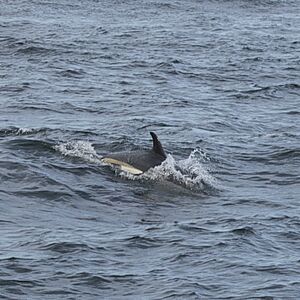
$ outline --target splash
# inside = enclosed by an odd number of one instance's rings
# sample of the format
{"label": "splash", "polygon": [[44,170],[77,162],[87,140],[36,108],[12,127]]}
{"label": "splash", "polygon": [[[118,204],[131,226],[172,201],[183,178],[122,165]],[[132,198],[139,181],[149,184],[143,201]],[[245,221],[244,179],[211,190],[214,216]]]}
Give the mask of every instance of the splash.
{"label": "splash", "polygon": [[209,188],[217,189],[217,179],[210,174],[208,169],[204,167],[203,162],[211,161],[210,160],[205,153],[198,149],[194,149],[191,153],[187,159],[176,161],[172,155],[168,154],[167,159],[160,165],[150,169],[142,175],[138,176],[133,175],[126,172],[120,172],[121,176],[132,180],[163,181],[168,181],[176,184],[191,190],[197,191],[202,190]]}
{"label": "splash", "polygon": [[18,135],[24,135],[34,133],[36,132],[36,130],[32,128],[18,128],[17,132],[15,133]]}
{"label": "splash", "polygon": [[[211,175],[208,169],[203,164],[210,161],[210,159],[204,152],[199,149],[194,149],[187,159],[176,161],[172,155],[168,154],[166,160],[160,165],[150,169],[141,175],[134,175],[125,171],[122,171],[115,167],[111,166],[117,175],[130,180],[145,182],[145,181],[160,182],[171,182],[177,185],[194,191],[205,190],[208,188],[217,189],[217,179]],[[54,149],[65,156],[73,157],[77,157],[91,163],[96,163],[106,167],[107,164],[101,161],[101,156],[96,153],[96,151],[90,142],[84,141],[73,141],[64,143],[54,146]]]}
{"label": "splash", "polygon": [[94,148],[90,142],[82,141],[74,141],[70,142],[62,143],[53,147],[55,150],[59,152],[65,156],[76,157],[80,158],[88,162],[95,163],[101,163],[100,159],[102,158],[96,153],[96,152]]}

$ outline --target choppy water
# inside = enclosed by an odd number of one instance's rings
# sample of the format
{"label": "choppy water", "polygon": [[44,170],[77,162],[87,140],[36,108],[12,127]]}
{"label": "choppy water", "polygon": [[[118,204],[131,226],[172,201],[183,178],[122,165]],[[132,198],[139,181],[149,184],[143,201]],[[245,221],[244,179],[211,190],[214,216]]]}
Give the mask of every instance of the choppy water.
{"label": "choppy water", "polygon": [[[166,0],[122,1],[1,1],[0,6],[0,285],[0,299],[255,299],[298,299],[300,294],[300,174],[299,116],[300,84],[300,4],[299,0],[224,1],[170,1]],[[108,152],[151,147],[150,130],[156,131],[169,156],[163,165],[139,178],[115,171],[99,162],[99,158]]]}

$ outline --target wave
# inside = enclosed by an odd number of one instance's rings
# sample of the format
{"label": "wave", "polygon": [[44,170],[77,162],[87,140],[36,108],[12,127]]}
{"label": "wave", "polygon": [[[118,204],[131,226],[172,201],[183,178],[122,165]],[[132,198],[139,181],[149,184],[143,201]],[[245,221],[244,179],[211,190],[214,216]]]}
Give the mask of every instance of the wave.
{"label": "wave", "polygon": [[273,159],[279,160],[283,160],[293,158],[300,157],[300,150],[299,148],[289,149],[285,148],[277,151],[275,151],[269,156]]}
{"label": "wave", "polygon": [[162,241],[159,239],[155,238],[151,238],[138,235],[136,235],[126,239],[127,247],[132,248],[136,248],[145,249],[159,247],[162,245]]}
{"label": "wave", "polygon": [[242,153],[238,156],[240,160],[247,161],[255,161],[263,163],[276,164],[281,164],[287,161],[290,162],[293,160],[299,160],[300,154],[300,149],[298,148],[281,148],[283,149],[278,149],[266,152],[256,152],[255,154],[243,153]]}
{"label": "wave", "polygon": [[63,77],[72,78],[82,78],[85,74],[85,72],[81,69],[75,70],[77,69],[69,69],[65,70],[58,72],[59,75]]}
{"label": "wave", "polygon": [[30,135],[39,133],[44,132],[48,129],[44,128],[40,128],[36,129],[34,128],[16,127],[10,127],[6,128],[0,129],[0,137],[13,136],[17,136]]}
{"label": "wave", "polygon": [[253,88],[241,91],[238,91],[242,94],[253,94],[265,92],[276,92],[288,90],[296,90],[300,89],[300,85],[296,83],[285,83],[283,84],[273,85],[265,86],[261,86],[255,85]]}
{"label": "wave", "polygon": [[[37,128],[25,127],[19,127],[12,126],[5,128],[0,128],[0,138],[4,138],[8,137],[11,139],[7,139],[7,144],[20,144],[32,142],[40,143],[47,142],[53,151],[53,139],[49,144],[49,139],[50,137],[56,140],[58,135],[64,135],[80,138],[86,138],[92,136],[98,136],[98,133],[92,130],[76,129],[65,129],[55,128],[41,127]],[[24,139],[28,137],[29,138],[35,137],[35,139]],[[21,138],[13,139],[15,137],[19,137]],[[43,140],[47,139],[47,141]]]}
{"label": "wave", "polygon": [[53,152],[52,144],[49,142],[41,140],[35,139],[28,139],[18,138],[20,139],[15,139],[7,142],[8,147],[12,149],[17,149],[37,151]]}
{"label": "wave", "polygon": [[238,228],[231,230],[231,232],[237,235],[243,236],[254,235],[256,234],[254,229],[253,228],[249,226],[245,226],[245,227]]}
{"label": "wave", "polygon": [[66,253],[82,251],[88,251],[93,249],[87,245],[83,243],[73,242],[54,242],[43,246],[41,248],[45,250],[49,250],[55,252],[62,253]]}
{"label": "wave", "polygon": [[33,54],[47,54],[54,51],[54,49],[49,49],[45,47],[32,45],[29,45],[25,47],[18,50],[16,51],[19,53],[32,55]]}

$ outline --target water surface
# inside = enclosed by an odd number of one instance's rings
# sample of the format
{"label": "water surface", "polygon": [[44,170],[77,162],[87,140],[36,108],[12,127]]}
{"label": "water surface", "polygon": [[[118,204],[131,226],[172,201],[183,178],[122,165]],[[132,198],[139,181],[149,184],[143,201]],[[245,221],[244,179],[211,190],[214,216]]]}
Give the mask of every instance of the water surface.
{"label": "water surface", "polygon": [[[299,80],[300,4],[298,0],[228,1],[142,1],[19,1],[3,1],[0,5],[0,265],[0,296],[4,299],[298,299],[300,291],[300,210],[299,205],[300,177],[299,114],[300,84]],[[156,131],[169,157],[164,165],[138,178],[114,170],[100,163],[100,156],[115,151],[145,149],[151,146],[150,131]]]}

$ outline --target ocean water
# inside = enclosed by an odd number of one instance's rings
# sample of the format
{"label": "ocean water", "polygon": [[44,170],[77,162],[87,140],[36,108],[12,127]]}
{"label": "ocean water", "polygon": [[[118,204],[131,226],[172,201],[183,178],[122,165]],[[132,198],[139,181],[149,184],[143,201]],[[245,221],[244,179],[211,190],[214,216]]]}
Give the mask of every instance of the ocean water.
{"label": "ocean water", "polygon": [[[164,0],[121,1],[63,0],[18,0],[0,2],[0,299],[274,299],[300,299],[300,60],[300,2],[296,0],[223,0],[219,1],[199,0],[176,1]],[[110,152],[151,148],[150,130],[156,132],[169,157],[163,164],[139,177],[121,172],[101,163],[101,156]]]}

